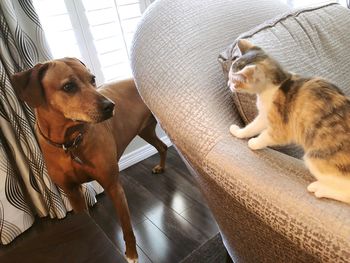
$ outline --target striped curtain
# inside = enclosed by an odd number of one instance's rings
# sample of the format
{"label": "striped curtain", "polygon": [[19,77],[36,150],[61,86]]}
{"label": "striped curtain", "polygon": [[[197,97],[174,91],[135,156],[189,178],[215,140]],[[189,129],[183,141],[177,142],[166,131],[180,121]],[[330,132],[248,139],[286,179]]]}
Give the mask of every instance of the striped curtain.
{"label": "striped curtain", "polygon": [[[66,213],[72,209],[64,193],[52,183],[47,173],[42,155],[34,133],[35,117],[32,110],[25,104],[18,101],[10,82],[10,76],[16,72],[30,68],[40,61],[46,61],[52,57],[46,44],[44,35],[34,8],[30,0],[0,0],[0,7],[0,244],[8,244],[17,236],[30,227],[33,223],[36,215],[42,217],[47,216],[61,218],[65,217]],[[83,185],[86,200],[90,206],[97,202],[95,196],[104,190],[95,182]]]}

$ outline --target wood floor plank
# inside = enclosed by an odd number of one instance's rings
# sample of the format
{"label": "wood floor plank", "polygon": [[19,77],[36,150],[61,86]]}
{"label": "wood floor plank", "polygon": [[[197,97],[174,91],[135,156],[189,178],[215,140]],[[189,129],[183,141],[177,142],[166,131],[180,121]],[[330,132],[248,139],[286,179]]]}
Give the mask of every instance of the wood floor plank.
{"label": "wood floor plank", "polygon": [[147,218],[180,247],[189,252],[193,251],[194,249],[207,240],[207,237],[202,233],[199,230],[180,215],[174,211],[165,207],[154,211],[151,214],[147,214]]}
{"label": "wood floor plank", "polygon": [[[15,238],[10,244],[3,246],[0,245],[0,257],[6,253],[7,253],[12,250],[16,250],[18,248],[16,247],[21,247],[23,243],[26,243],[28,239],[29,240],[34,238],[42,233],[48,231],[60,222],[62,220],[55,219],[51,219],[47,217],[48,218],[37,218],[32,227],[27,230],[23,233]],[[70,212],[67,216],[68,219],[71,215],[71,213]]]}
{"label": "wood floor plank", "polygon": [[[110,215],[111,210],[107,210],[102,206],[98,207],[98,205],[91,210],[90,214],[95,221],[105,233],[114,245],[123,253],[125,252],[125,242],[124,242],[122,229],[117,219]],[[139,259],[139,263],[149,263],[151,262],[147,255],[138,247],[137,248]],[[140,223],[146,219],[146,217],[141,221],[137,220],[137,221],[132,220],[132,224],[134,229]],[[100,195],[98,198],[99,203],[104,203],[105,199],[100,200]]]}
{"label": "wood floor plank", "polygon": [[[216,224],[198,188],[195,180],[190,174],[174,148],[170,146],[167,163],[167,169],[164,174],[156,175],[151,174],[151,168],[159,162],[159,156],[155,155],[121,172],[120,179],[125,191],[131,215],[131,219],[137,242],[137,248],[139,256],[139,263],[165,263],[179,262],[219,231]],[[121,228],[112,203],[106,194],[97,195],[98,203],[90,209],[91,218],[105,234],[109,240],[111,245],[124,253],[125,247]],[[74,215],[70,212],[65,220],[38,219],[34,226],[4,249],[0,247],[0,256],[10,252],[16,254],[21,246],[38,238],[39,242],[45,242],[41,237],[52,231],[60,231],[57,226],[62,224]],[[93,259],[102,255],[108,256],[104,248],[97,249],[91,249],[89,256]],[[64,253],[72,247],[57,246],[57,253]],[[66,232],[66,240],[75,240],[78,236],[72,236]],[[92,240],[87,234],[85,242],[98,242],[98,240]],[[42,258],[50,259],[50,255],[41,253]],[[73,249],[78,249],[78,243],[74,242]],[[28,252],[28,258],[36,258]]]}
{"label": "wood floor plank", "polygon": [[138,240],[137,242],[140,247],[148,256],[152,262],[157,263],[177,263],[181,261],[184,257],[186,253],[171,240],[159,229],[149,220],[145,220],[139,224],[134,229]]}
{"label": "wood floor plank", "polygon": [[154,263],[151,260],[142,249],[139,245],[137,245],[138,261],[138,263]]}
{"label": "wood floor plank", "polygon": [[[95,222],[101,227],[111,241],[120,251],[124,251],[125,249],[121,226],[120,225],[116,218],[113,217],[113,209],[112,211],[104,209],[104,207],[100,204],[96,204],[94,208],[90,209],[90,213]],[[112,212],[112,217],[111,215]]]}
{"label": "wood floor plank", "polygon": [[[166,166],[166,171],[169,170],[169,173],[166,172],[159,176],[159,180],[168,182],[175,186],[177,190],[181,191],[188,197],[202,204],[206,202],[203,196],[198,187],[197,183],[194,178],[190,174],[186,166],[183,162],[174,148],[170,147],[168,151]],[[155,155],[143,161],[142,164],[146,167],[153,167],[158,161],[157,155]]]}
{"label": "wood floor plank", "polygon": [[125,175],[135,180],[140,184],[150,191],[154,196],[167,206],[175,211],[179,213],[192,206],[195,204],[193,200],[187,196],[182,192],[178,190],[173,181],[168,180],[164,180],[164,176],[166,173],[170,173],[173,171],[165,171],[164,174],[155,175],[149,172],[145,165],[144,166],[142,162],[138,167],[132,167],[125,170]]}
{"label": "wood floor plank", "polygon": [[52,263],[71,262],[104,262],[108,263],[119,262],[126,262],[122,254],[112,244],[105,234],[87,214],[82,213],[69,217],[64,220],[60,220],[58,224],[52,225],[45,232],[35,236],[33,238],[27,239],[14,249],[1,257],[1,263],[15,263],[19,262],[28,263],[44,263],[48,262]]}
{"label": "wood floor plank", "polygon": [[[109,214],[111,218],[115,219],[117,222],[117,214],[115,210],[114,206],[111,200],[106,193],[101,193],[98,197],[98,203],[96,203],[94,207],[90,208],[90,211],[93,212],[97,207],[98,211],[103,210],[108,211]],[[142,212],[137,209],[130,209],[130,213],[132,224],[137,224],[142,221],[146,219]]]}
{"label": "wood floor plank", "polygon": [[156,198],[154,194],[131,177],[122,176],[120,179],[122,184],[124,188],[130,210],[136,210],[144,214],[144,215],[160,207],[167,206],[163,202]]}
{"label": "wood floor plank", "polygon": [[198,203],[202,204],[206,202],[203,197],[197,185],[193,183],[189,180],[187,179],[190,177],[189,174],[186,174],[186,178],[180,171],[179,173],[174,171],[173,173],[165,173],[162,179],[162,180],[166,180],[173,185],[177,187],[176,188],[194,201],[198,202]]}
{"label": "wood floor plank", "polygon": [[197,205],[188,209],[181,213],[181,216],[188,220],[191,224],[196,226],[206,237],[211,238],[216,235],[219,231],[219,229],[213,216],[211,212],[206,206],[201,205]]}

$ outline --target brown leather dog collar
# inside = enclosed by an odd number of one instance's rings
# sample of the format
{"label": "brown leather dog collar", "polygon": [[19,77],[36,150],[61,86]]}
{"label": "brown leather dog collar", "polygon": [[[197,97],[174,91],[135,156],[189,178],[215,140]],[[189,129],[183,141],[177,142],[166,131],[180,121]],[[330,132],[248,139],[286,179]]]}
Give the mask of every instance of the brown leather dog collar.
{"label": "brown leather dog collar", "polygon": [[53,146],[64,150],[64,152],[68,154],[69,153],[72,159],[78,163],[81,164],[83,164],[83,162],[73,151],[79,146],[83,139],[83,137],[85,130],[84,128],[80,130],[80,132],[75,136],[73,140],[66,142],[62,144],[54,142],[47,137],[42,131],[38,123],[36,123],[36,125],[40,135],[44,138],[46,142]]}

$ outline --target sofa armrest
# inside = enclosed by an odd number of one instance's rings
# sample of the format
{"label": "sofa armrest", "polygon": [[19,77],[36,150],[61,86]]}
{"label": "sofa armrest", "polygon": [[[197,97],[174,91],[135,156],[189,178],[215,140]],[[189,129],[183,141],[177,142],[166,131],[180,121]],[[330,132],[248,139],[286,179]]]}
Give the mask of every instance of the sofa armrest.
{"label": "sofa armrest", "polygon": [[197,173],[197,179],[223,234],[231,256],[241,262],[314,262],[320,259],[330,262],[345,261],[349,258],[350,230],[350,212],[348,206],[331,200],[318,200],[306,191],[306,186],[313,180],[301,161],[270,149],[254,152],[249,149],[246,141],[233,138],[229,133],[229,125],[233,123],[242,124],[229,93],[217,57],[236,37],[266,20],[288,10],[280,1],[274,0],[249,1],[229,0],[158,0],[146,11],[136,32],[131,50],[131,58],[134,77],[140,93],[144,100],[174,144],[189,164]]}
{"label": "sofa armrest", "polygon": [[[324,199],[318,199],[307,191],[306,187],[314,179],[300,160],[271,149],[253,151],[248,148],[246,140],[240,140],[229,135],[216,144],[207,156],[203,166],[204,174],[210,177],[209,181],[215,181],[221,191],[227,193],[234,200],[236,200],[247,210],[258,218],[264,224],[310,254],[315,255],[324,262],[346,262],[350,257],[350,210],[348,205],[336,201]],[[225,228],[229,228],[230,224],[219,221],[231,218],[233,223],[239,217],[234,210],[222,209],[223,199],[216,200],[211,197],[211,205],[219,225]],[[252,222],[243,222],[245,229],[260,228],[256,224],[254,227]],[[237,229],[220,229],[225,233],[234,233]],[[210,184],[206,184],[206,192],[213,192]],[[240,242],[246,242],[250,239],[246,235],[245,239],[240,239]],[[289,252],[286,247],[285,253]]]}
{"label": "sofa armrest", "polygon": [[230,0],[158,0],[152,4],[143,16],[134,37],[131,49],[131,58],[134,77],[139,91],[145,102],[158,119],[162,127],[176,146],[182,149],[186,156],[191,156],[191,162],[200,163],[202,159],[223,135],[222,131],[228,129],[228,123],[236,122],[240,124],[241,120],[234,106],[220,65],[217,60],[219,54],[241,33],[278,14],[289,9],[279,1],[262,0],[255,4],[250,1]]}

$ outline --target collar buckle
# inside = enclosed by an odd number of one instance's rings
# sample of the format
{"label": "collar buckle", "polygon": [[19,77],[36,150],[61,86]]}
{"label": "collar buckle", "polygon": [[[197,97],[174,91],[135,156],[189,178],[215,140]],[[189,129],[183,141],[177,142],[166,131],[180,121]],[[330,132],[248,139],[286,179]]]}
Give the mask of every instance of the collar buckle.
{"label": "collar buckle", "polygon": [[66,143],[60,144],[52,141],[47,137],[44,135],[40,128],[38,124],[37,125],[37,126],[39,133],[46,141],[46,142],[55,147],[63,149],[66,154],[70,153],[71,158],[78,163],[81,164],[83,163],[81,159],[77,156],[72,151],[77,148],[82,141],[83,137],[83,134],[84,130],[80,131],[78,135],[71,141]]}

